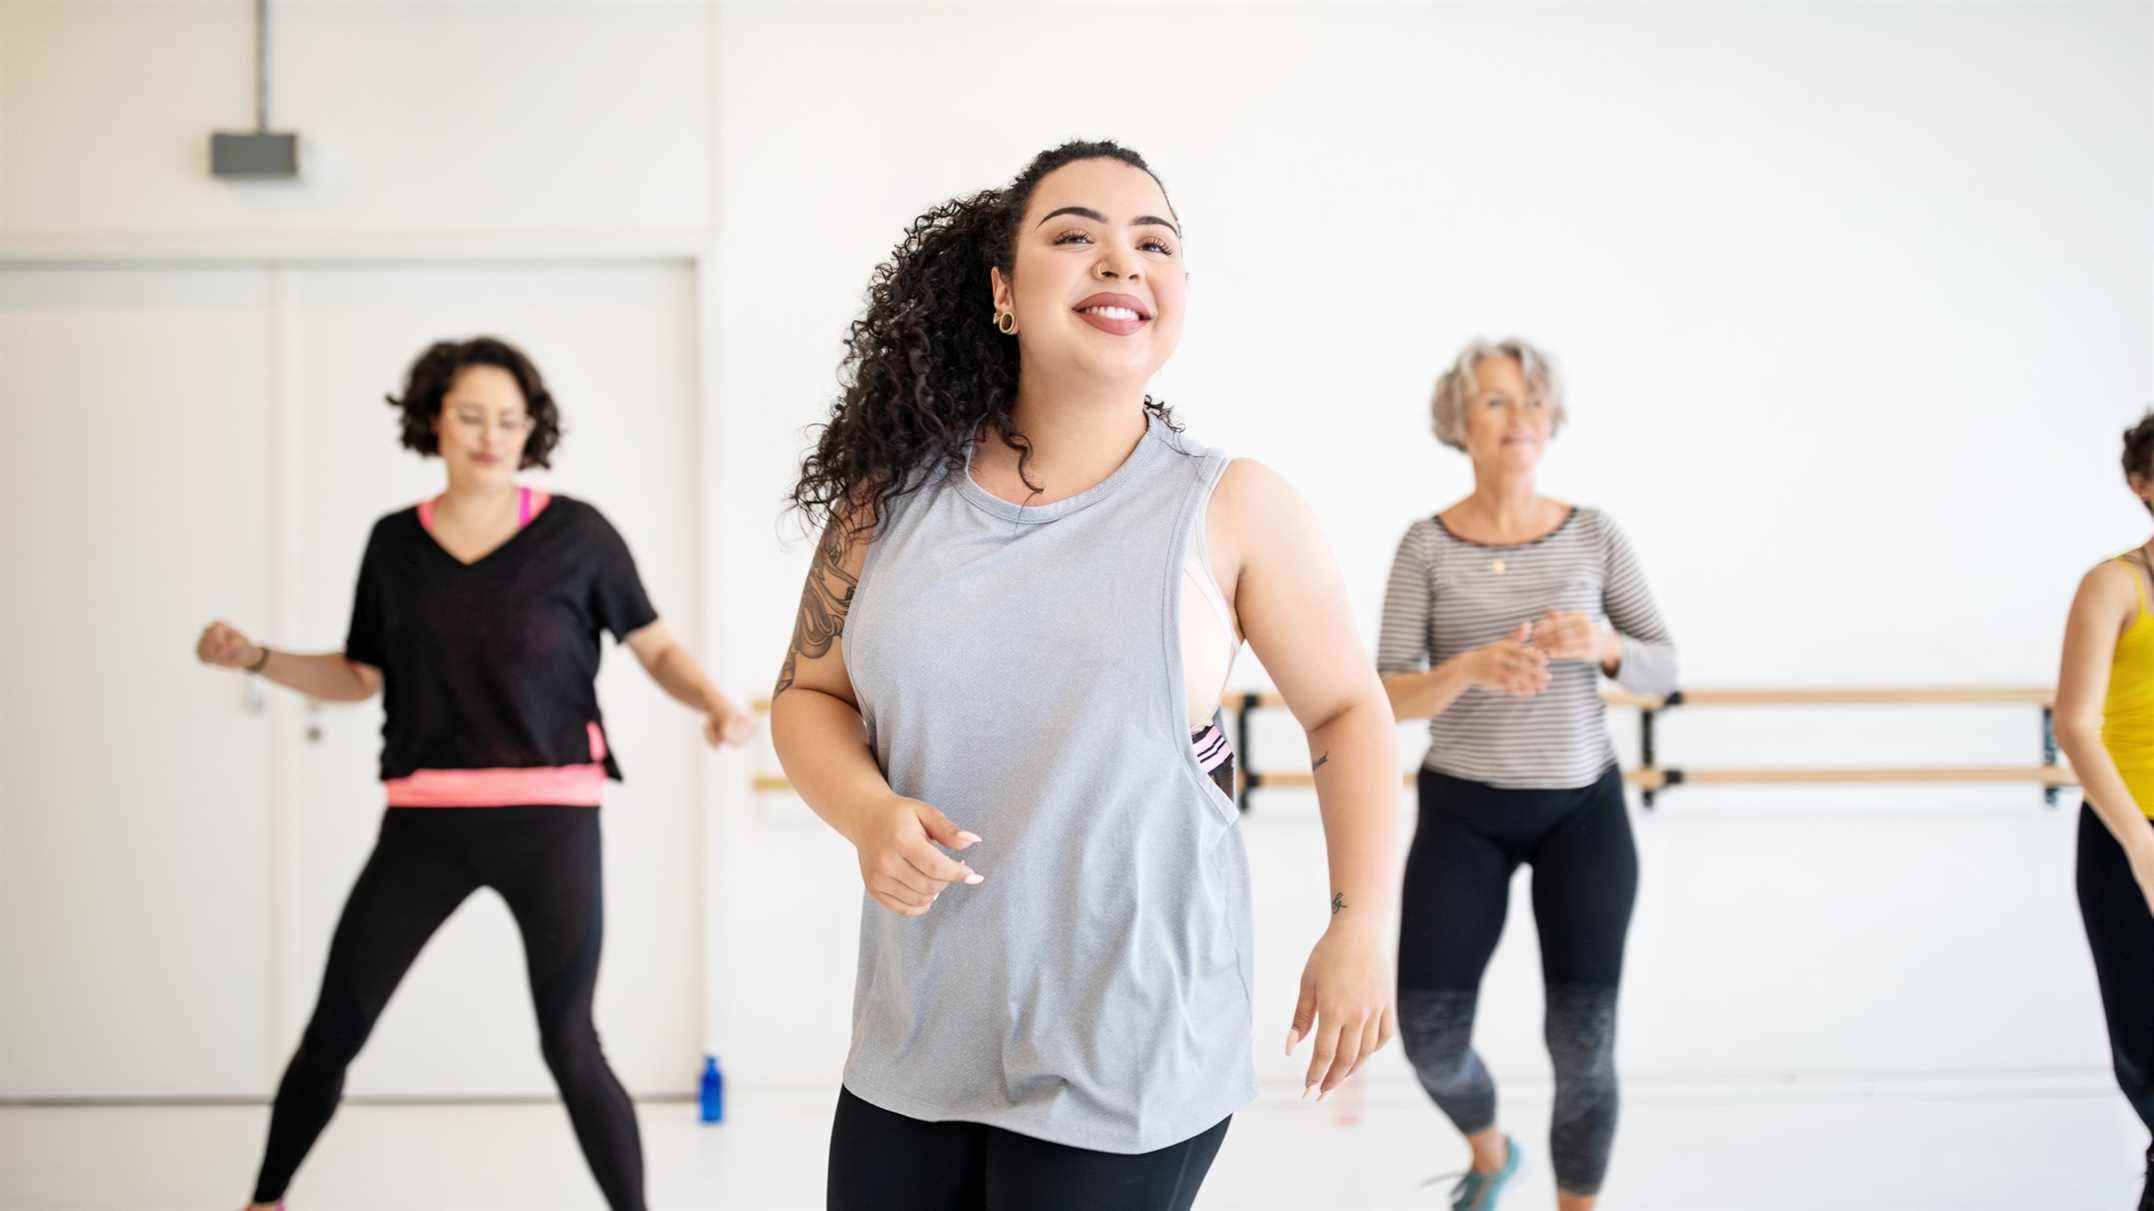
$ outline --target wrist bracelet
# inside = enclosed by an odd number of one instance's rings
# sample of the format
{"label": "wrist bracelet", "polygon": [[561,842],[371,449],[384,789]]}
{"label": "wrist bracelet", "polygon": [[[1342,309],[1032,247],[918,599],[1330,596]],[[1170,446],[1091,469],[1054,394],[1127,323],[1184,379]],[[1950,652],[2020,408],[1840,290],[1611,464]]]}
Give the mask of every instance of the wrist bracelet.
{"label": "wrist bracelet", "polygon": [[271,654],[271,650],[263,645],[260,650],[261,654],[255,661],[244,667],[245,673],[259,675],[266,665]]}

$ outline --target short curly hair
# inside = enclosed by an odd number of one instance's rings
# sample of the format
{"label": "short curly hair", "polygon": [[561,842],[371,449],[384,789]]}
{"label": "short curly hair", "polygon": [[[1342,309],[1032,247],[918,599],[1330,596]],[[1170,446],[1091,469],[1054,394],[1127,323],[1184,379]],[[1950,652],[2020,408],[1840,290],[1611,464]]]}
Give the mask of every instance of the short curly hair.
{"label": "short curly hair", "polygon": [[403,446],[429,458],[440,453],[435,424],[441,413],[444,397],[461,371],[472,366],[494,366],[507,372],[516,380],[532,423],[519,469],[550,468],[550,458],[562,435],[559,410],[534,362],[516,346],[494,336],[480,336],[462,341],[437,341],[421,353],[409,367],[401,395],[386,395],[386,403],[400,412],[400,439]]}
{"label": "short curly hair", "polygon": [[[2154,410],[2148,410],[2136,424],[2123,432],[2121,464],[2128,483],[2135,477],[2143,482],[2154,481]],[[2150,512],[2154,512],[2154,502],[2143,501]]]}
{"label": "short curly hair", "polygon": [[1528,387],[1552,412],[1550,437],[1559,432],[1567,417],[1561,381],[1550,357],[1528,342],[1515,336],[1495,342],[1478,337],[1468,343],[1451,365],[1439,378],[1430,404],[1433,433],[1442,444],[1465,452],[1466,408],[1478,385],[1474,370],[1481,362],[1497,357],[1508,357],[1519,363]]}

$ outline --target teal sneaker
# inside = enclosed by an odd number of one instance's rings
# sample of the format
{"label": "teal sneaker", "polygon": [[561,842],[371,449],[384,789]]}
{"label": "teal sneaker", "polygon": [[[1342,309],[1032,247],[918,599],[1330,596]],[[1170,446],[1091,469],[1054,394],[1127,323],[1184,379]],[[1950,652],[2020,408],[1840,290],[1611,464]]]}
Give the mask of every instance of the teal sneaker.
{"label": "teal sneaker", "polygon": [[[1493,1211],[1503,1190],[1519,1172],[1523,1161],[1523,1151],[1512,1136],[1505,1135],[1506,1157],[1503,1165],[1495,1174],[1483,1174],[1467,1170],[1450,1189],[1450,1211]],[[1425,1185],[1432,1185],[1448,1178],[1449,1174],[1430,1179]]]}

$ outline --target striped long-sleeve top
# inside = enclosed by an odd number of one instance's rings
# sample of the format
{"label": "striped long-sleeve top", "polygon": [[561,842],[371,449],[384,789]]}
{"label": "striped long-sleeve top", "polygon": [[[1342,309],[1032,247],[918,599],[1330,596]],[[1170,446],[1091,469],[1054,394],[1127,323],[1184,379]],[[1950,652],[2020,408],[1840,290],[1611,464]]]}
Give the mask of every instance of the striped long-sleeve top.
{"label": "striped long-sleeve top", "polygon": [[[1532,542],[1497,547],[1460,538],[1435,517],[1414,521],[1401,541],[1389,576],[1377,655],[1381,675],[1417,672],[1493,642],[1554,611],[1580,612],[1610,624],[1621,638],[1622,658],[1615,680],[1626,690],[1661,695],[1676,689],[1676,649],[1628,540],[1606,513],[1577,506],[1555,530]],[[1424,766],[1455,777],[1504,788],[1578,788],[1593,783],[1615,759],[1598,690],[1599,670],[1594,662],[1551,662],[1549,689],[1524,699],[1474,685],[1430,721],[1430,743]]]}

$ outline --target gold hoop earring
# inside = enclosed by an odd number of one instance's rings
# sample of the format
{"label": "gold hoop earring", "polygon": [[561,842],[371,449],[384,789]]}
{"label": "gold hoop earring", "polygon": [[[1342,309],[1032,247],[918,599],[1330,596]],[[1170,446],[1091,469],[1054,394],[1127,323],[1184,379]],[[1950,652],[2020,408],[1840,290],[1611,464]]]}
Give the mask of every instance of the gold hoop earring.
{"label": "gold hoop earring", "polygon": [[1014,334],[1016,327],[1016,323],[1013,312],[997,312],[995,324],[999,331],[1006,335]]}

